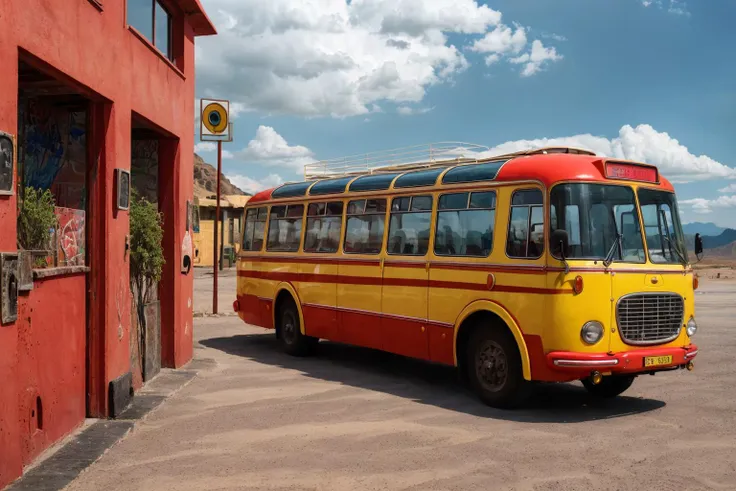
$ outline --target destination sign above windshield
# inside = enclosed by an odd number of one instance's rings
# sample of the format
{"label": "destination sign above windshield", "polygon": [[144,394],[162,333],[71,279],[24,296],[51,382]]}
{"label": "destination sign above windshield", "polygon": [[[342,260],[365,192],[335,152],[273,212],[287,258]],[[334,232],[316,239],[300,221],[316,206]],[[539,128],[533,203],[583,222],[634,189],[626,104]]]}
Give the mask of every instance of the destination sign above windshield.
{"label": "destination sign above windshield", "polygon": [[606,177],[611,179],[630,180],[657,183],[659,182],[657,169],[654,167],[623,163],[616,163],[608,162],[606,165]]}

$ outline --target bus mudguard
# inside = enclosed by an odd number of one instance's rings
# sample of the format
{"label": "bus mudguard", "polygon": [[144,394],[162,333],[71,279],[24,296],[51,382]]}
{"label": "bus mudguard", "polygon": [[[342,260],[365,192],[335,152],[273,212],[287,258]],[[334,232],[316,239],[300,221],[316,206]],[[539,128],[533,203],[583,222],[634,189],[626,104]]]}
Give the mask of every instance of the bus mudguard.
{"label": "bus mudguard", "polygon": [[453,348],[456,367],[458,362],[457,357],[457,338],[460,327],[467,318],[475,313],[485,311],[490,312],[498,316],[508,327],[515,339],[521,356],[523,375],[525,380],[531,380],[531,370],[529,354],[523,336],[521,329],[511,314],[499,303],[489,300],[477,300],[465,307],[458,317],[454,329],[454,339]]}
{"label": "bus mudguard", "polygon": [[275,293],[272,304],[273,308],[272,316],[273,318],[273,327],[276,328],[277,324],[277,314],[276,303],[280,294],[285,291],[289,293],[296,304],[299,315],[300,329],[302,335],[306,335],[305,328],[304,318],[300,299],[293,285],[288,282],[280,282],[275,289]]}

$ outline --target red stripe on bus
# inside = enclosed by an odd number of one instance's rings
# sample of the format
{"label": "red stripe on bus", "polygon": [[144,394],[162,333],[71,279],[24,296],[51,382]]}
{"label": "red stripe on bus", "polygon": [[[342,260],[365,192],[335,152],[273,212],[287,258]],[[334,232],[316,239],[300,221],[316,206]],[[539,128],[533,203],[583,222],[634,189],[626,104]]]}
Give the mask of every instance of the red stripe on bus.
{"label": "red stripe on bus", "polygon": [[246,262],[265,263],[296,264],[300,264],[304,263],[315,264],[335,264],[358,266],[373,266],[380,265],[380,259],[346,258],[322,257],[306,256],[302,257],[298,256],[255,256],[241,255],[238,260]]}
{"label": "red stripe on bus", "polygon": [[490,290],[487,283],[476,283],[449,281],[405,278],[385,278],[378,276],[373,277],[302,273],[251,271],[240,270],[237,275],[241,277],[277,281],[303,282],[308,283],[321,283],[378,286],[428,287],[436,288],[513,293],[548,294],[565,294],[572,293],[573,289],[557,289],[502,285],[495,285]]}

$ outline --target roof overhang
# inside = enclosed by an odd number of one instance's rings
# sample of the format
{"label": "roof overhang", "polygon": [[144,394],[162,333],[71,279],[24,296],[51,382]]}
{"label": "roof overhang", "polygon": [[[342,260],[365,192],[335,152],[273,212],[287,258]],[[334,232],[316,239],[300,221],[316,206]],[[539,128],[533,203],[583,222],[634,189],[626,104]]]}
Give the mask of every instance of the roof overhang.
{"label": "roof overhang", "polygon": [[194,32],[195,36],[217,35],[217,32],[213,24],[207,15],[199,0],[176,0],[184,12],[187,20]]}

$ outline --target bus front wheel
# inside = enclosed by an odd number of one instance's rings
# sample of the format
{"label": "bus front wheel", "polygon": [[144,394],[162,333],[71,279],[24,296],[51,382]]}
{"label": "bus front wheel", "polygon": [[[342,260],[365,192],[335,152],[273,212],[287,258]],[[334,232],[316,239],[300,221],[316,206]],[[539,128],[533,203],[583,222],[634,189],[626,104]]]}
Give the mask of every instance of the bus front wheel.
{"label": "bus front wheel", "polygon": [[525,401],[530,391],[530,383],[524,379],[521,358],[517,345],[511,333],[504,329],[487,326],[477,326],[471,334],[467,347],[467,363],[468,377],[475,391],[483,402],[492,407],[509,409],[517,407]]}
{"label": "bus front wheel", "polygon": [[288,299],[281,304],[278,312],[279,326],[278,336],[285,352],[290,355],[297,356],[306,356],[314,352],[319,340],[301,333],[299,313],[296,305],[292,299]]}
{"label": "bus front wheel", "polygon": [[603,378],[599,384],[593,384],[589,379],[583,379],[582,383],[589,393],[597,397],[606,398],[612,398],[621,394],[631,387],[636,376],[608,376]]}

